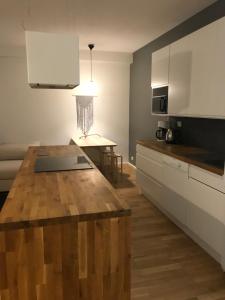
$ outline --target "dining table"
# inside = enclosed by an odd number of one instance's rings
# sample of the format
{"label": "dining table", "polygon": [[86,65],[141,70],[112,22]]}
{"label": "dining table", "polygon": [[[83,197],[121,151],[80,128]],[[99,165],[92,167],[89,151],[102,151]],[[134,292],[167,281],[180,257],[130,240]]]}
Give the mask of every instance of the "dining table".
{"label": "dining table", "polygon": [[[104,171],[104,153],[107,149],[108,147],[110,155],[113,156],[115,152],[115,148],[118,144],[109,139],[98,134],[94,134],[92,135],[78,137],[78,136],[72,138],[71,140],[72,144],[75,144],[81,148],[87,153],[86,150],[91,149],[97,149],[99,154],[100,169]],[[110,167],[113,168],[113,166]]]}

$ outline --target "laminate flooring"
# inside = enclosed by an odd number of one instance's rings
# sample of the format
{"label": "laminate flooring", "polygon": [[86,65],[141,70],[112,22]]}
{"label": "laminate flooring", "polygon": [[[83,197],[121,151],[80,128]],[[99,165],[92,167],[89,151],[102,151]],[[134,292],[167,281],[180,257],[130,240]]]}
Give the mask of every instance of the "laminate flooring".
{"label": "laminate flooring", "polygon": [[132,300],[225,300],[225,276],[219,264],[194,242],[189,237],[154,206],[151,202],[141,195],[136,184],[135,169],[128,164],[124,166],[124,175],[122,180],[118,182],[115,186],[119,195],[127,200],[132,209]]}

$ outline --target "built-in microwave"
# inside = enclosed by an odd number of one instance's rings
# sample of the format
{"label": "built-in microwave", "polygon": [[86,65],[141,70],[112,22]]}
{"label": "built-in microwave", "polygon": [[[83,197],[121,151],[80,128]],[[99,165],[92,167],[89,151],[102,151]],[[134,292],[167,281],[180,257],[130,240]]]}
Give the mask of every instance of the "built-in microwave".
{"label": "built-in microwave", "polygon": [[162,86],[164,87],[160,87],[154,88],[152,90],[152,113],[157,114],[167,114],[168,112],[168,86]]}

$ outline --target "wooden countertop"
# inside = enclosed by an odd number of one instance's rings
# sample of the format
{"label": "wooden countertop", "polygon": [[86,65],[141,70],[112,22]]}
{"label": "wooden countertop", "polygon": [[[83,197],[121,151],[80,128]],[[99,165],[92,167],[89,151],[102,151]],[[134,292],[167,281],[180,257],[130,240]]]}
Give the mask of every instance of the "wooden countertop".
{"label": "wooden countertop", "polygon": [[167,144],[164,142],[153,140],[138,140],[137,143],[144,146],[156,151],[175,158],[185,162],[196,166],[218,175],[223,176],[224,174],[224,166],[222,167],[215,166],[209,163],[206,163],[203,158],[207,156],[207,158],[214,157],[216,154],[210,152],[201,148],[194,147],[182,145],[171,144]]}
{"label": "wooden countertop", "polygon": [[84,137],[78,138],[80,137],[74,138],[72,138],[72,139],[76,145],[83,148],[98,147],[114,147],[118,145],[114,142],[101,136],[97,135],[93,135],[91,136]]}
{"label": "wooden countertop", "polygon": [[51,146],[47,147],[30,147],[15,180],[0,214],[0,230],[15,228],[23,228],[29,226],[38,226],[51,223],[49,224],[59,223],[71,218],[84,221],[101,218],[105,218],[130,215],[130,210],[127,204],[117,196],[116,191],[100,172],[97,168],[85,170],[79,170],[55,172],[50,172],[34,173],[34,165],[38,152],[47,152],[49,156],[81,155],[85,155],[81,149],[77,146]]}

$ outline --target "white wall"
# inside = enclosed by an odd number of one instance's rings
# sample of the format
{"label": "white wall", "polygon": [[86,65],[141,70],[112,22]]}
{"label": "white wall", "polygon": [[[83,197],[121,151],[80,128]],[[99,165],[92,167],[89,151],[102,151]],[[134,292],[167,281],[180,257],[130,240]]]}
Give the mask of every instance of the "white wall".
{"label": "white wall", "polygon": [[[76,102],[73,96],[75,90],[42,90],[32,89],[28,86],[27,81],[26,61],[24,51],[16,51],[1,49],[0,52],[0,142],[29,142],[38,140],[43,144],[68,144],[71,137],[79,134],[76,127]],[[96,57],[94,63],[94,79],[99,87],[99,95],[94,101],[94,125],[92,131],[103,135],[108,138],[113,140],[118,143],[120,151],[127,160],[128,155],[129,121],[129,67],[131,60],[131,56],[127,54],[107,53],[96,52]],[[81,53],[81,81],[89,80],[90,76],[90,65],[87,53]]]}

